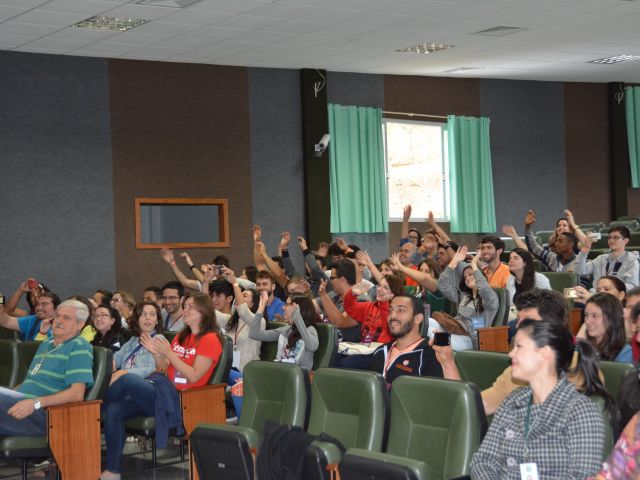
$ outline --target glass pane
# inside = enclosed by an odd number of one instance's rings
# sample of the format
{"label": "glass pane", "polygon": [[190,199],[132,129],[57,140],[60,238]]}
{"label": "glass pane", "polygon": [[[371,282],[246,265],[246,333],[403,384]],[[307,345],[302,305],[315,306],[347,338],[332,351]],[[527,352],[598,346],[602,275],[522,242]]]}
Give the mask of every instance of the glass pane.
{"label": "glass pane", "polygon": [[389,202],[389,218],[402,218],[403,207],[407,204],[412,204],[412,218],[426,218],[429,210],[432,210],[436,218],[446,218],[442,176],[443,161],[442,126],[435,124],[391,121],[386,120],[386,126]]}
{"label": "glass pane", "polygon": [[142,243],[207,243],[220,241],[218,214],[219,214],[219,205],[180,205],[142,204],[140,208],[141,236]]}

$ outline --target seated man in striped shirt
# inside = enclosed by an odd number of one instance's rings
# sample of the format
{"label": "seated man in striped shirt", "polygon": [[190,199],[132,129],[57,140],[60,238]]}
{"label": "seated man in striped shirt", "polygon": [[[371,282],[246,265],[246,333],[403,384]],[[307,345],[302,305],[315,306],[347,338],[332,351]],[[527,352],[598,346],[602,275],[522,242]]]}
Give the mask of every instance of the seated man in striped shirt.
{"label": "seated man in striped shirt", "polygon": [[46,420],[45,407],[80,401],[84,399],[85,389],[93,384],[93,347],[83,338],[78,336],[89,315],[88,308],[81,302],[74,300],[67,300],[58,307],[52,324],[53,338],[40,345],[32,361],[24,382],[14,390],[0,388],[0,435],[41,436],[46,434]]}

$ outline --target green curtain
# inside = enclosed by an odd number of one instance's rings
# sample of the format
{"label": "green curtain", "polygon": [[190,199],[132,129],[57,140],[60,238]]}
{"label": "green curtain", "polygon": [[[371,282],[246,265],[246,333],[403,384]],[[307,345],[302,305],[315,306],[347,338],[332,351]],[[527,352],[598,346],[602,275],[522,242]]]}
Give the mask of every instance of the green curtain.
{"label": "green curtain", "polygon": [[634,189],[640,187],[640,87],[626,87],[625,92],[625,103],[628,143],[631,172],[631,185]]}
{"label": "green curtain", "polygon": [[448,116],[448,149],[450,178],[451,226],[451,232],[460,233],[496,232],[496,222],[489,131],[489,118],[479,118]]}
{"label": "green curtain", "polygon": [[329,142],[330,167],[331,233],[349,232],[371,233],[388,231],[388,207],[382,133],[382,111],[378,108],[373,108],[328,104],[330,143]]}

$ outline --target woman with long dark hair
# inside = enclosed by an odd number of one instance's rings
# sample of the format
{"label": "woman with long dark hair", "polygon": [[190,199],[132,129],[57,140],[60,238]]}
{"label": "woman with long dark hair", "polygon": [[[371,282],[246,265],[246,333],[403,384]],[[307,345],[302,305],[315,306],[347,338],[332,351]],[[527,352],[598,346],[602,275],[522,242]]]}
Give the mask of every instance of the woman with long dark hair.
{"label": "woman with long dark hair", "polygon": [[586,301],[584,311],[584,328],[579,332],[578,337],[586,338],[596,351],[602,360],[631,363],[633,359],[631,346],[627,342],[627,336],[625,330],[623,309],[620,300],[608,293],[596,293]]}
{"label": "woman with long dark hair", "polygon": [[201,387],[207,384],[223,351],[214,308],[210,296],[200,293],[186,295],[183,306],[184,329],[176,336],[171,344],[162,336],[141,335],[140,342],[154,356],[158,369],[166,369],[166,375],[154,374],[146,379],[135,375],[124,375],[109,387],[104,404],[104,428],[107,456],[106,467],[101,476],[101,480],[120,479],[121,458],[126,436],[124,423],[127,419],[142,415],[147,416],[156,416],[156,408],[163,408],[173,406],[179,411],[179,390]]}
{"label": "woman with long dark hair", "polygon": [[506,288],[509,294],[510,305],[513,305],[521,293],[528,291],[534,288],[545,289],[551,289],[550,283],[547,277],[539,273],[534,271],[534,260],[531,254],[527,250],[520,248],[516,248],[511,251],[508,264],[511,275],[507,281]]}
{"label": "woman with long dark hair", "polygon": [[126,343],[122,331],[123,329],[120,320],[120,313],[115,309],[106,305],[98,305],[95,309],[91,318],[92,325],[96,332],[94,339],[91,342],[92,345],[105,347],[111,350],[115,353]]}
{"label": "woman with long dark hair", "polygon": [[[530,385],[513,391],[501,404],[479,449],[471,462],[471,478],[475,480],[538,478],[554,478],[566,480],[583,480],[599,471],[605,435],[603,417],[595,403],[586,396],[595,394],[604,397],[608,404],[612,400],[599,379],[596,356],[588,342],[579,341],[574,347],[573,337],[566,327],[554,322],[525,319],[520,325],[515,337],[513,349],[510,353],[513,377]],[[566,377],[575,351],[579,355],[577,367],[585,377],[586,394],[579,393]]]}

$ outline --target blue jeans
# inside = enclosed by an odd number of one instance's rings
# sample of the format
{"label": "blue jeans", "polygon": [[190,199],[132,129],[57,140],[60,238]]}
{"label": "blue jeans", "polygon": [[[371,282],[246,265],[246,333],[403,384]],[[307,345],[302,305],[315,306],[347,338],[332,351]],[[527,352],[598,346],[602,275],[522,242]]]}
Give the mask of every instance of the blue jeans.
{"label": "blue jeans", "polygon": [[[236,381],[237,380],[243,377],[241,372],[232,368],[229,373],[227,385],[231,386],[235,385]],[[232,394],[231,396],[237,416],[239,421],[241,413],[243,401],[243,397],[239,397]]]}
{"label": "blue jeans", "polygon": [[19,420],[6,413],[13,405],[23,399],[11,397],[7,395],[0,395],[0,435],[31,436],[44,436],[46,433],[46,414],[44,409],[35,410],[31,415],[23,419]]}
{"label": "blue jeans", "polygon": [[102,417],[104,421],[104,432],[107,452],[106,461],[106,469],[115,473],[120,473],[122,452],[126,441],[125,421],[136,416],[155,416],[155,403],[156,391],[154,386],[143,378],[133,374],[126,374],[111,385],[107,392],[102,410]]}

